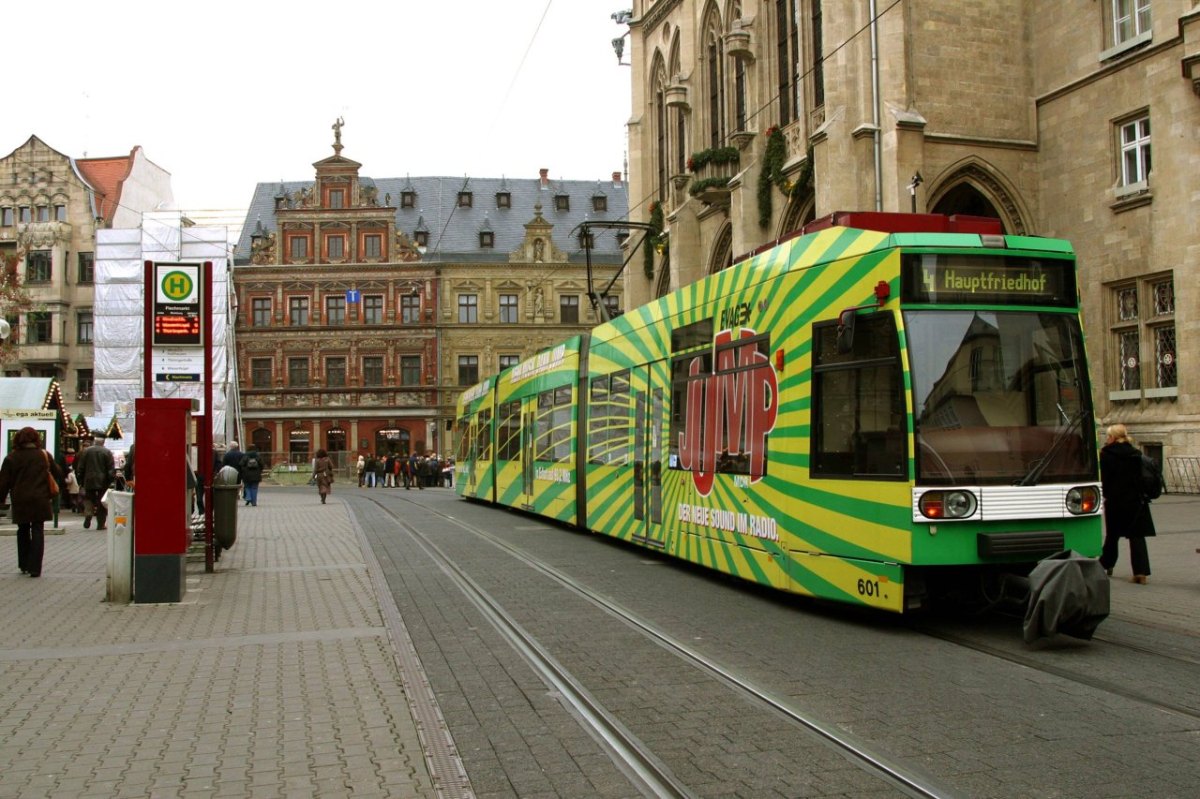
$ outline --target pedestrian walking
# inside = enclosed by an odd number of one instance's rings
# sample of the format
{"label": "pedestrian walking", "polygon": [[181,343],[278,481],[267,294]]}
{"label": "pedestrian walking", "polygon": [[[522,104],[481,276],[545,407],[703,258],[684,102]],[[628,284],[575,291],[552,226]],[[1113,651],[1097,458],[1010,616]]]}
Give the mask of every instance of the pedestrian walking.
{"label": "pedestrian walking", "polygon": [[375,458],[373,454],[368,453],[365,460],[364,473],[365,487],[370,488],[375,488]]}
{"label": "pedestrian walking", "polygon": [[[239,473],[240,479],[244,486],[244,493],[246,506],[257,506],[257,501],[259,486],[262,478],[263,468],[261,457],[253,443],[241,458]],[[236,446],[236,441],[230,448]]]}
{"label": "pedestrian walking", "polygon": [[219,470],[220,466],[231,466],[236,469],[240,469],[240,464],[245,454],[240,449],[239,441],[234,440],[230,442],[228,448],[222,456],[220,463],[216,468]]}
{"label": "pedestrian walking", "polygon": [[1121,538],[1128,538],[1134,583],[1146,584],[1151,573],[1146,538],[1156,534],[1148,500],[1143,490],[1142,473],[1142,453],[1133,445],[1125,424],[1114,424],[1108,428],[1106,442],[1100,453],[1100,462],[1104,508],[1105,537],[1100,561],[1110,576],[1118,559],[1119,542]]}
{"label": "pedestrian walking", "polygon": [[395,459],[394,454],[389,452],[384,459],[384,483],[385,487],[395,487],[394,472]]}
{"label": "pedestrian walking", "polygon": [[415,484],[419,489],[423,490],[421,460],[415,452],[410,455],[409,464],[410,476],[411,482]]}
{"label": "pedestrian walking", "polygon": [[356,467],[358,483],[358,487],[362,488],[364,485],[366,465],[366,460],[363,454],[360,454],[357,459]]}
{"label": "pedestrian walking", "polygon": [[82,491],[80,486],[73,466],[68,466],[66,475],[65,486],[68,507],[75,513],[80,513],[83,509]]}
{"label": "pedestrian walking", "polygon": [[92,444],[84,450],[77,460],[78,468],[78,478],[84,494],[84,528],[90,528],[92,516],[96,517],[98,530],[106,530],[107,508],[104,502],[106,493],[112,485],[115,478],[115,461],[112,452],[104,446],[105,438],[101,435],[94,435]]}
{"label": "pedestrian walking", "polygon": [[321,504],[326,504],[327,496],[331,493],[334,480],[334,470],[333,463],[324,449],[318,449],[314,465],[313,477],[318,488]]}
{"label": "pedestrian walking", "polygon": [[44,548],[44,523],[53,518],[51,480],[58,487],[65,479],[60,469],[48,452],[42,448],[40,432],[31,427],[23,427],[15,434],[11,449],[0,466],[0,503],[11,497],[10,517],[17,526],[18,565],[21,572],[37,578],[42,574]]}
{"label": "pedestrian walking", "polygon": [[379,453],[373,462],[375,478],[374,487],[384,487],[385,483],[385,476],[386,462],[382,453]]}

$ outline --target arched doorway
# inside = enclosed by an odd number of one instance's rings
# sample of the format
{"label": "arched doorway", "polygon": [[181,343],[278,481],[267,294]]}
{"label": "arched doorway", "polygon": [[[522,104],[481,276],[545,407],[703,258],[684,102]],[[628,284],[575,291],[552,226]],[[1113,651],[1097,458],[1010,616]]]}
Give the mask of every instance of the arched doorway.
{"label": "arched doorway", "polygon": [[933,208],[933,213],[950,215],[955,214],[961,214],[999,219],[1000,215],[994,205],[977,189],[968,183],[960,183],[944,194]]}
{"label": "arched doorway", "polygon": [[295,429],[289,432],[288,453],[288,463],[303,465],[310,463],[312,457],[311,436],[309,430]]}
{"label": "arched doorway", "polygon": [[254,430],[251,435],[251,440],[254,447],[262,456],[264,462],[268,467],[271,463],[273,454],[274,454],[273,439],[271,431],[264,427],[259,427]]}
{"label": "arched doorway", "polygon": [[663,253],[660,265],[658,278],[655,291],[655,299],[660,298],[667,295],[670,291],[670,254],[668,250]]}
{"label": "arched doorway", "polygon": [[1029,233],[1017,194],[988,163],[971,159],[947,171],[945,178],[938,181],[938,185],[932,188],[929,197],[930,212],[950,215],[957,214],[970,215],[998,219],[1005,234],[1025,235]]}
{"label": "arched doorway", "polygon": [[345,430],[339,426],[335,425],[328,430],[326,434],[326,444],[325,448],[329,456],[338,467],[343,466],[345,462],[345,454],[347,447],[347,435]]}
{"label": "arched doorway", "polygon": [[727,223],[722,229],[716,241],[709,264],[708,274],[715,274],[732,265],[732,225]]}
{"label": "arched doorway", "polygon": [[407,457],[411,452],[411,434],[407,429],[399,428],[387,428],[376,431],[374,452],[384,455],[403,456]]}
{"label": "arched doorway", "polygon": [[803,197],[792,197],[781,220],[781,225],[779,233],[780,238],[800,229],[807,224],[815,219],[815,204],[812,192],[806,192]]}

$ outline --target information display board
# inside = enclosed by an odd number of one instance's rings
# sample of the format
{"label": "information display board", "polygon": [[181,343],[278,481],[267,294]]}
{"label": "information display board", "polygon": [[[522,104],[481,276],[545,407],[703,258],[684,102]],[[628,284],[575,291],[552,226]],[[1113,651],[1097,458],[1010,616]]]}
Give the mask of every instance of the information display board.
{"label": "information display board", "polygon": [[163,263],[154,263],[155,294],[153,322],[153,346],[201,346],[203,342],[201,275],[201,264]]}

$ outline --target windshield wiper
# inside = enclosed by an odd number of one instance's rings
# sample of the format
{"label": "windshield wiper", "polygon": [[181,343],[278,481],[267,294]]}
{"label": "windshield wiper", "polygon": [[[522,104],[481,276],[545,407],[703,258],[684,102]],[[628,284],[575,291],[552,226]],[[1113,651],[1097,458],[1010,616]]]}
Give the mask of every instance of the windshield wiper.
{"label": "windshield wiper", "polygon": [[1087,408],[1081,408],[1064,428],[1058,432],[1048,448],[1041,458],[1037,460],[1025,476],[1013,485],[1026,486],[1035,485],[1042,475],[1052,462],[1065,442],[1088,414]]}

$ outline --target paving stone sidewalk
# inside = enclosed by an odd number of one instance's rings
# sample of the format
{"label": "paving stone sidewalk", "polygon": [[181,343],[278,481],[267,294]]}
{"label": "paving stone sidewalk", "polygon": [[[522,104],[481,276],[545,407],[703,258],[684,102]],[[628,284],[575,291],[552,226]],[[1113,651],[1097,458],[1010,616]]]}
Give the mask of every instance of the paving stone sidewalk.
{"label": "paving stone sidewalk", "polygon": [[238,542],[208,575],[202,559],[188,563],[188,592],[181,604],[119,605],[105,603],[107,532],[82,528],[82,517],[65,513],[60,534],[47,535],[43,575],[36,579],[18,573],[15,537],[0,535],[0,727],[0,797],[339,797],[435,797],[387,629],[352,519],[340,501],[321,506],[316,493],[263,489],[258,508],[239,507]]}
{"label": "paving stone sidewalk", "polygon": [[[428,697],[405,695],[401,676],[409,666],[389,636],[400,622],[391,598],[378,596],[368,565],[375,557],[361,550],[358,528],[337,496],[325,507],[311,490],[266,487],[256,508],[239,507],[239,542],[208,575],[201,559],[188,564],[188,593],[181,604],[114,605],[104,602],[108,536],[69,512],[47,538],[43,577],[34,580],[17,572],[15,538],[0,534],[0,737],[0,797],[437,797],[409,700],[423,713]],[[1128,550],[1124,545],[1112,585],[1114,618],[1195,634],[1200,614],[1200,496],[1172,496],[1154,503],[1159,536],[1149,544],[1154,574],[1146,587],[1128,583]]]}

